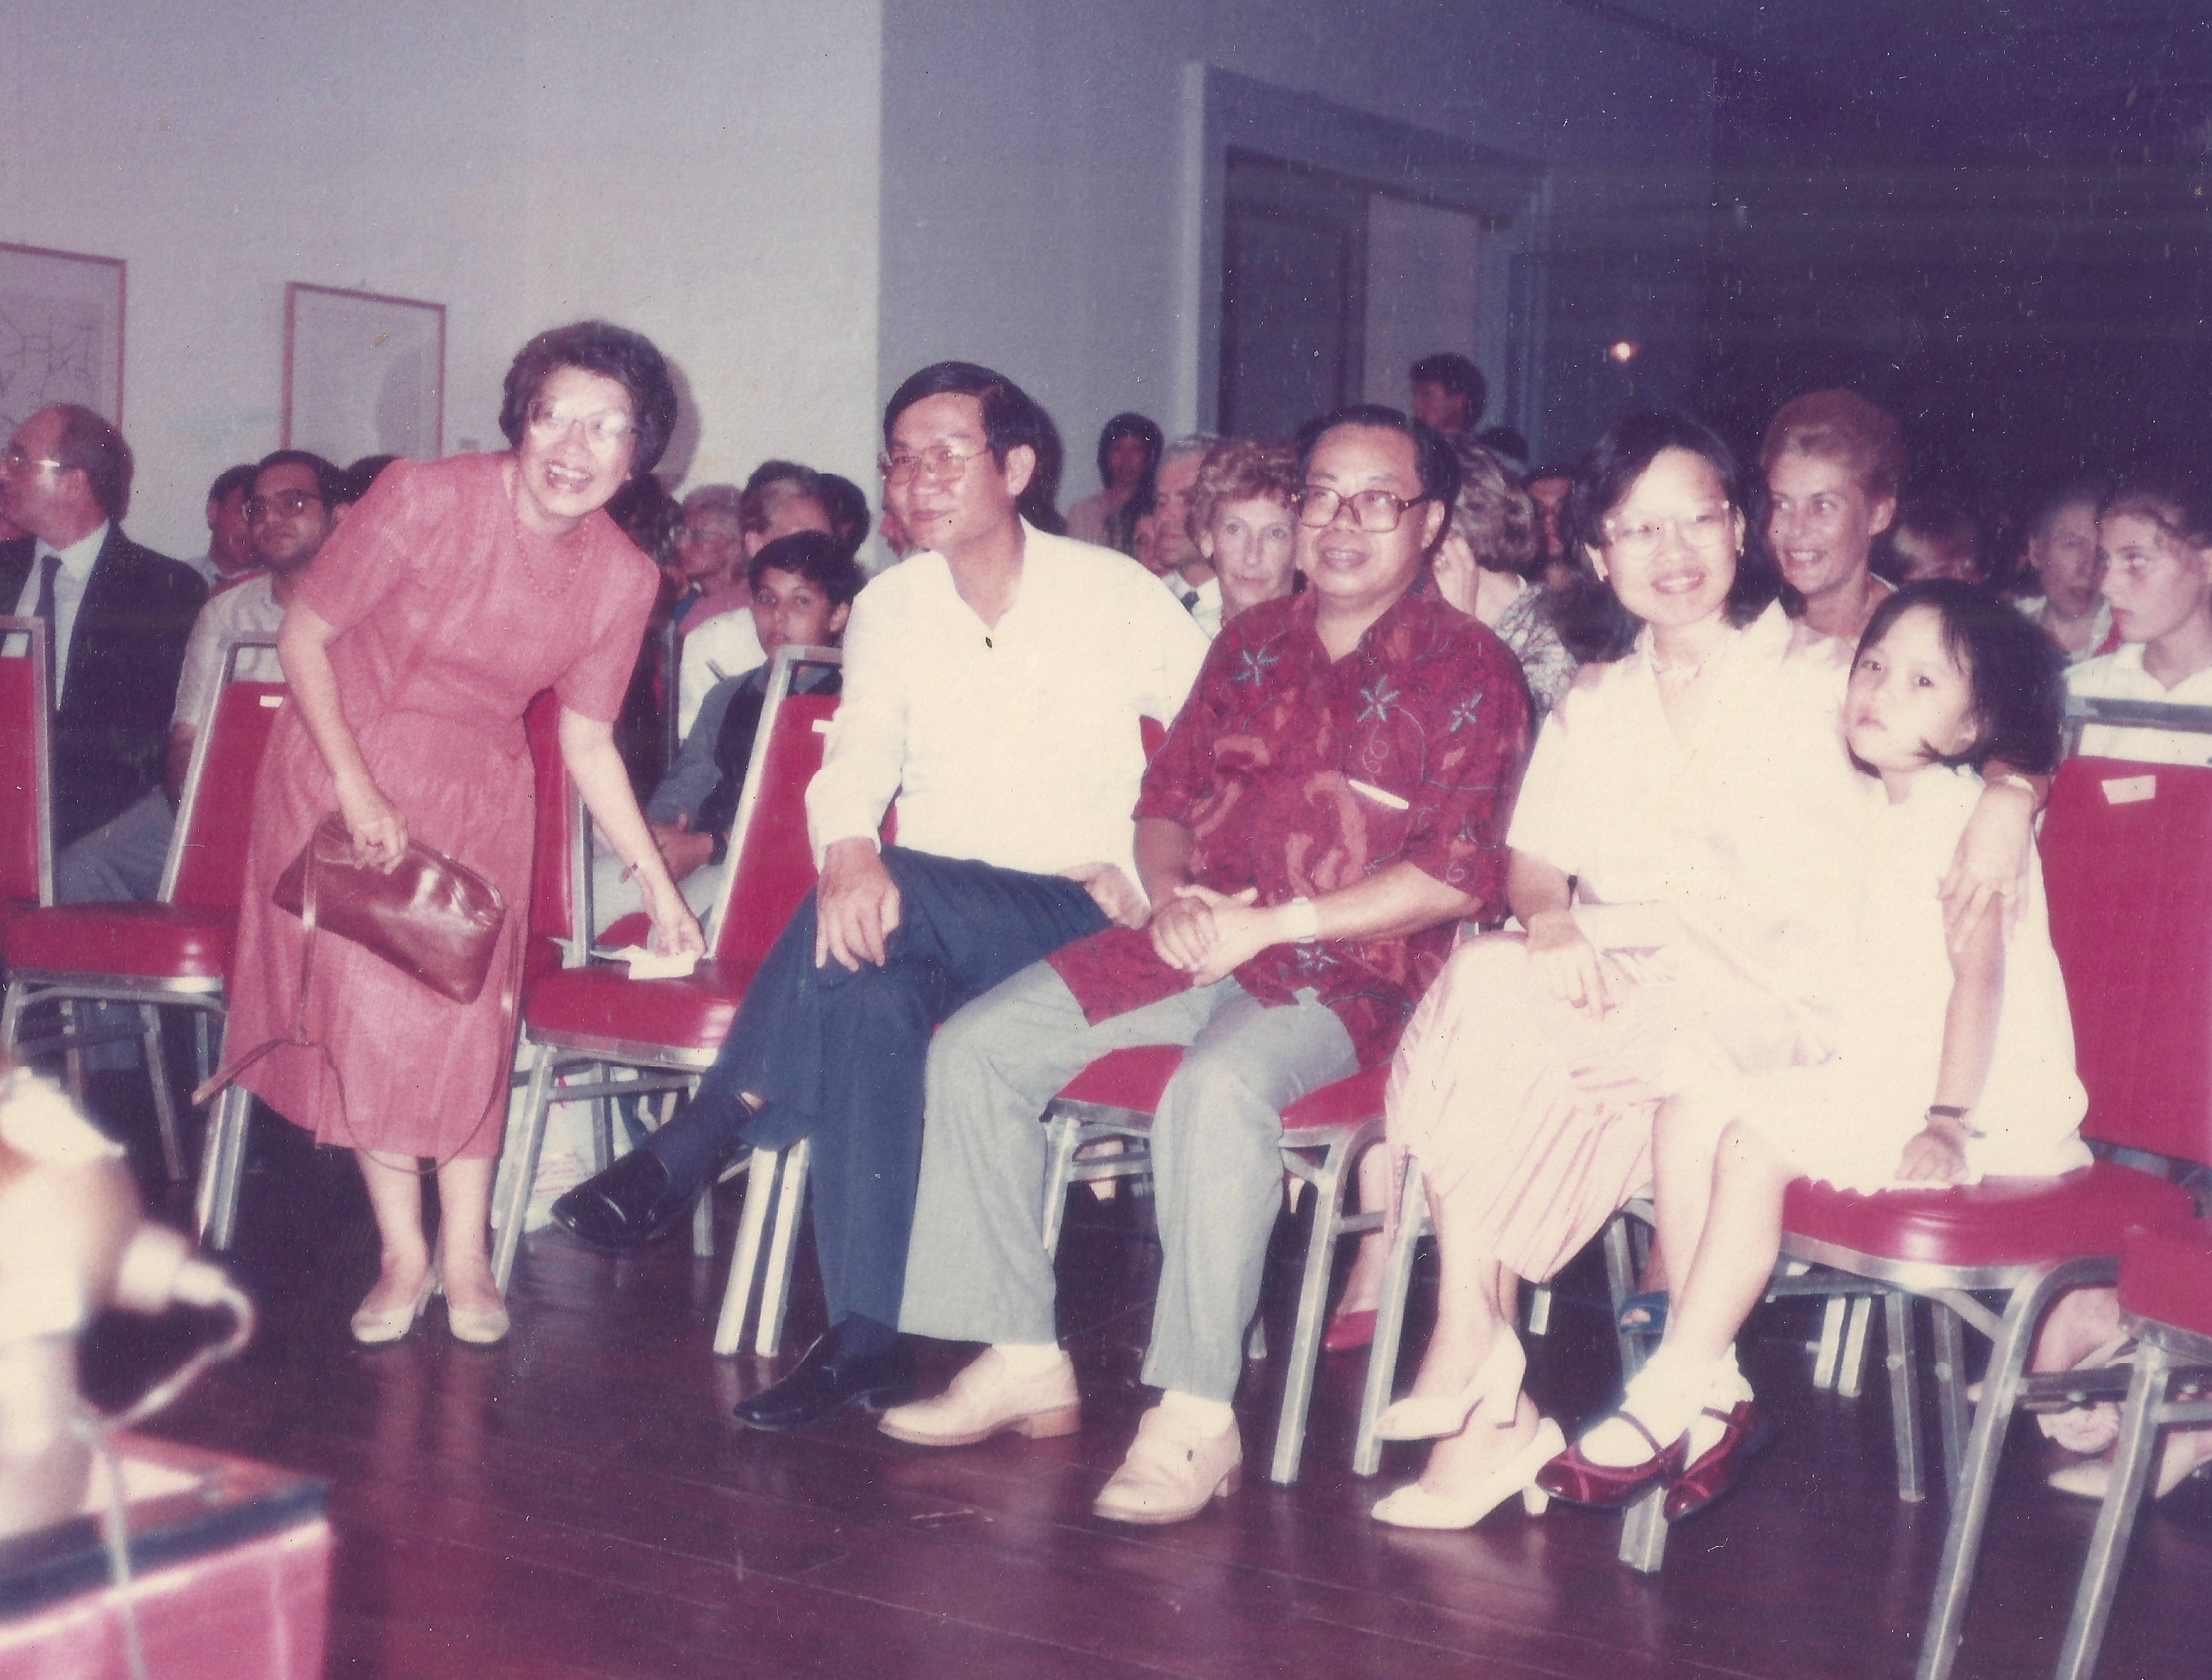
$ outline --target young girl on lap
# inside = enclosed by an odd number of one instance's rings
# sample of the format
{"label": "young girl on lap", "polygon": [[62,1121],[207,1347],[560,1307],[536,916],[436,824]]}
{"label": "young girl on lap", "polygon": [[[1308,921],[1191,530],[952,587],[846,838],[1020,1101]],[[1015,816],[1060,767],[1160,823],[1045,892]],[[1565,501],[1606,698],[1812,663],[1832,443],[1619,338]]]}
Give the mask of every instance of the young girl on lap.
{"label": "young girl on lap", "polygon": [[1751,1391],[1736,1367],[1733,1343],[1744,1318],[1765,1295],[1779,1248],[1784,1189],[1800,1176],[1864,1192],[1972,1182],[1984,1175],[2057,1175],[2089,1161],[2076,1129],[2087,1101],[2073,1068],[2071,1028],[2035,866],[2017,922],[1993,909],[1948,940],[1936,890],[1981,788],[1980,768],[1993,759],[2032,774],[2056,767],[2063,697],[2056,656],[2032,624],[1977,586],[1940,580],[1906,587],[1877,608],[1858,647],[1844,713],[1846,741],[1866,780],[1853,971],[1837,1055],[1820,1065],[1785,1069],[1667,1103],[1657,1121],[1656,1174],[1661,1239],[1669,1254],[1693,1256],[1661,1348],[1628,1386],[1620,1407],[1538,1473],[1539,1486],[1576,1502],[1616,1506],[1665,1481],[1668,1519],[1691,1514],[1725,1490],[1760,1430]]}

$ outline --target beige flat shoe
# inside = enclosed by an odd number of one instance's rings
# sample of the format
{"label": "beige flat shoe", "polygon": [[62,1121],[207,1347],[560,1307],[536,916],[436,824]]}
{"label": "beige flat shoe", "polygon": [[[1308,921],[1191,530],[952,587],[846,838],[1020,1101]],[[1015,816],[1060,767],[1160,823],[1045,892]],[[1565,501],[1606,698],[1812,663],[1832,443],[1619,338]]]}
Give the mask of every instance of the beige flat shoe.
{"label": "beige flat shoe", "polygon": [[349,1324],[352,1339],[361,1346],[379,1346],[398,1342],[408,1335],[424,1312],[439,1284],[438,1267],[434,1263],[427,1269],[416,1296],[410,1301],[373,1312],[365,1304],[353,1314]]}
{"label": "beige flat shoe", "polygon": [[1438,1494],[1415,1482],[1397,1489],[1371,1507],[1373,1519],[1388,1525],[1411,1529],[1454,1531],[1469,1529],[1517,1492],[1528,1515],[1541,1516],[1549,1503],[1550,1494],[1534,1480],[1538,1470],[1566,1449],[1563,1433],[1555,1421],[1542,1419],[1531,1442],[1475,1487],[1461,1494]]}
{"label": "beige flat shoe", "polygon": [[511,1331],[511,1319],[503,1302],[491,1309],[467,1310],[455,1307],[448,1300],[447,1315],[449,1331],[455,1340],[473,1347],[493,1347],[505,1340]]}
{"label": "beige flat shoe", "polygon": [[1241,1436],[1235,1423],[1212,1438],[1189,1433],[1163,1407],[1156,1406],[1141,1418],[1137,1436],[1123,1462],[1093,1503],[1094,1514],[1110,1520],[1142,1525],[1168,1525],[1185,1520],[1203,1512],[1211,1501],[1234,1494],[1241,1482]]}
{"label": "beige flat shoe", "polygon": [[922,1446],[949,1447],[978,1443],[1001,1433],[1014,1433],[1035,1440],[1076,1433],[1080,1427],[1080,1403],[1072,1362],[1064,1354],[1054,1367],[1019,1380],[1008,1375],[1005,1358],[995,1349],[988,1349],[957,1374],[943,1394],[889,1409],[881,1415],[878,1428],[893,1440]]}

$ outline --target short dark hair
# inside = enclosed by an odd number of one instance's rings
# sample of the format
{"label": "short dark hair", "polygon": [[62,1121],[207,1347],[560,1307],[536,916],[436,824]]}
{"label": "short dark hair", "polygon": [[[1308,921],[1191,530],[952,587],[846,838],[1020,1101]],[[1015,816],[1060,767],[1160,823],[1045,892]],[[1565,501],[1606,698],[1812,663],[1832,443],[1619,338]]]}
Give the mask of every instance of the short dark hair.
{"label": "short dark hair", "polygon": [[676,541],[684,524],[682,508],[655,474],[647,472],[634,477],[616,491],[605,506],[604,511],[643,554],[658,564],[665,565],[674,554]]}
{"label": "short dark hair", "polygon": [[750,533],[766,530],[776,505],[791,496],[801,496],[819,504],[826,515],[831,512],[820,475],[811,468],[788,460],[771,459],[757,466],[748,478],[740,496],[739,512],[742,527]]}
{"label": "short dark hair", "polygon": [[2125,476],[2113,487],[2099,508],[2100,520],[2116,514],[2147,518],[2172,540],[2196,549],[2212,546],[2212,489],[2197,472],[2170,464],[2138,470]]}
{"label": "short dark hair", "polygon": [[666,363],[658,348],[641,333],[595,319],[551,329],[536,335],[517,354],[506,375],[499,424],[511,445],[520,446],[532,407],[546,380],[560,368],[571,367],[622,383],[629,397],[637,434],[629,470],[634,478],[649,473],[665,449],[677,418],[678,398]]}
{"label": "short dark hair", "polygon": [[1448,517],[1439,529],[1437,541],[1450,524],[1449,516],[1460,489],[1460,465],[1447,438],[1399,410],[1382,405],[1359,404],[1342,407],[1300,429],[1297,468],[1299,484],[1303,486],[1319,442],[1332,431],[1346,426],[1395,431],[1409,437],[1415,447],[1418,475],[1424,496],[1443,504]]}
{"label": "short dark hair", "polygon": [[2064,481],[2033,502],[2023,527],[2027,538],[2037,540],[2047,539],[2058,516],[2069,507],[2086,505],[2094,519],[2111,489],[2110,480],[2087,477]]}
{"label": "short dark hair", "polygon": [[1721,480],[1725,498],[1744,523],[1744,536],[1724,609],[1731,624],[1747,626],[1778,600],[1793,614],[1802,610],[1802,599],[1787,584],[1765,541],[1763,490],[1757,476],[1746,472],[1722,437],[1700,422],[1676,411],[1656,411],[1629,415],[1607,429],[1578,466],[1568,499],[1565,520],[1574,575],[1553,606],[1562,643],[1583,663],[1615,661],[1632,650],[1643,624],[1596,573],[1589,550],[1602,546],[1603,520],[1629,494],[1658,455],[1670,449],[1683,449],[1703,458]]}
{"label": "short dark hair", "polygon": [[357,500],[363,496],[385,469],[403,457],[396,453],[384,453],[363,456],[349,464],[346,470],[353,485],[353,499]]}
{"label": "short dark hair", "polygon": [[[2059,763],[2066,692],[2063,656],[2034,623],[1986,587],[1954,579],[1936,578],[1904,585],[1878,605],[1858,642],[1857,657],[1879,644],[1902,614],[1923,606],[1938,613],[1945,651],[1969,681],[1976,737],[1963,752],[1952,755],[1930,754],[1935,763],[1979,770],[1992,759],[2032,776],[2051,773]],[[1853,756],[1862,771],[1873,771]]]}
{"label": "short dark hair", "polygon": [[319,494],[327,508],[335,508],[357,500],[361,492],[350,473],[318,454],[307,451],[286,448],[270,453],[252,466],[248,482],[249,490],[262,472],[283,465],[301,466],[314,473]]}
{"label": "short dark hair", "polygon": [[1013,447],[1027,447],[1034,452],[1037,464],[1029,486],[1019,499],[1017,511],[1032,524],[1055,535],[1065,533],[1065,522],[1057,510],[1056,497],[1064,458],[1059,430],[1045,410],[1010,379],[978,364],[948,360],[923,368],[905,380],[885,405],[882,434],[887,448],[898,417],[916,403],[940,394],[969,395],[979,400],[988,447],[1001,467]]}
{"label": "short dark hair", "polygon": [[1102,483],[1109,482],[1109,457],[1114,445],[1124,437],[1136,437],[1146,447],[1146,465],[1139,478],[1148,478],[1158,466],[1165,442],[1162,429],[1147,417],[1130,411],[1115,414],[1101,430],[1097,447],[1097,463]]}
{"label": "short dark hair", "polygon": [[1470,424],[1478,420],[1487,402],[1487,380],[1478,366],[1470,358],[1455,352],[1438,352],[1422,356],[1412,365],[1408,383],[1436,382],[1449,393],[1467,397],[1467,417]]}
{"label": "short dark hair", "polygon": [[259,464],[250,462],[238,463],[226,468],[212,482],[205,500],[211,503],[222,502],[236,492],[250,494],[260,465],[267,465],[265,461]]}
{"label": "short dark hair", "polygon": [[849,554],[855,554],[867,538],[872,526],[872,512],[865,492],[856,483],[836,473],[824,472],[818,475],[818,483],[833,528]]}
{"label": "short dark hair", "polygon": [[757,590],[766,570],[772,569],[801,575],[822,589],[835,606],[851,603],[866,581],[849,546],[838,538],[816,531],[794,533],[764,545],[747,564],[747,588]]}
{"label": "short dark hair", "polygon": [[59,470],[84,472],[90,496],[109,521],[119,521],[127,509],[135,466],[133,454],[119,430],[100,413],[80,405],[65,403],[54,405],[53,411],[62,417],[63,426],[55,447]]}

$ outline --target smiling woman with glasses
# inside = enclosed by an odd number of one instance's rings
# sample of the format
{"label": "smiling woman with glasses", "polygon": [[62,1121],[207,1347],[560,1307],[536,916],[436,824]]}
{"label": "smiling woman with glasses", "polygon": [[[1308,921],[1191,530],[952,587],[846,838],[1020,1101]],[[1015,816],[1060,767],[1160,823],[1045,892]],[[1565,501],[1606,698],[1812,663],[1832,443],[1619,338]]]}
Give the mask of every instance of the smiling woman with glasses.
{"label": "smiling woman with glasses", "polygon": [[[276,726],[258,783],[234,970],[231,1044],[290,1039],[243,1070],[239,1080],[319,1140],[356,1151],[383,1244],[379,1276],[350,1325],[364,1344],[398,1339],[442,1286],[452,1334],[474,1344],[497,1342],[508,1324],[488,1257],[488,1205],[504,1118],[532,866],[536,784],[521,718],[541,690],[559,696],[561,754],[599,827],[638,880],[662,947],[698,952],[703,941],[641,816],[611,736],[659,582],[657,572],[603,511],[617,491],[654,466],[676,417],[676,393],[659,352],[643,337],[600,321],[539,334],[509,368],[500,422],[512,451],[391,466],[316,554],[284,616],[279,651],[296,701]],[[349,829],[357,861],[390,870],[414,840],[468,867],[501,889],[508,910],[489,978],[474,1003],[454,1003],[359,946],[323,939],[306,973],[301,922],[273,905],[275,880],[333,810]],[[258,528],[301,514],[315,496],[296,490],[256,496],[250,516]],[[434,1261],[424,1234],[420,1181],[425,1160],[437,1176],[441,1216]]]}

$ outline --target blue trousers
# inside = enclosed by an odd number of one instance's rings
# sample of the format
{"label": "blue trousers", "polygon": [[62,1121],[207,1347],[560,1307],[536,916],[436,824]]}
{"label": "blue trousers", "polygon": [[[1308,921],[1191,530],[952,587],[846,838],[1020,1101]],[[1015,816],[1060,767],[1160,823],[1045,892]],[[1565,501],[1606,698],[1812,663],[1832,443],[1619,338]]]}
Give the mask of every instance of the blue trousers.
{"label": "blue trousers", "polygon": [[[684,1112],[647,1142],[680,1190],[702,1184],[741,1139],[770,1149],[811,1138],[810,1189],[819,1263],[832,1325],[854,1313],[889,1326],[898,1322],[919,1174],[927,1051],[935,1027],[963,1006],[1060,947],[1102,929],[1108,922],[1084,888],[1073,881],[890,846],[883,860],[901,894],[901,922],[886,943],[886,964],[850,972],[833,959],[815,966],[816,900],[810,892],[756,975],[715,1061]],[[763,1099],[757,1114],[738,1099],[742,1092]]]}

